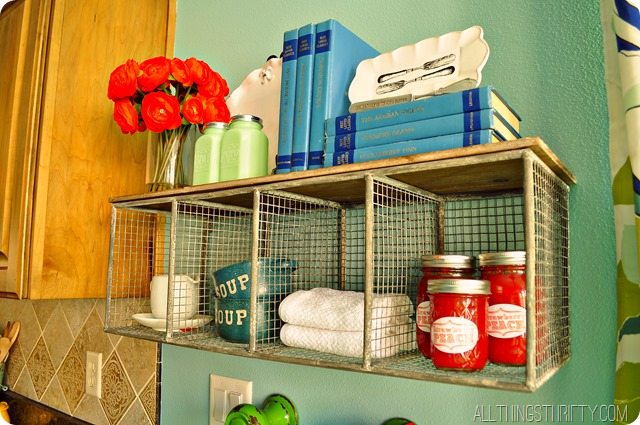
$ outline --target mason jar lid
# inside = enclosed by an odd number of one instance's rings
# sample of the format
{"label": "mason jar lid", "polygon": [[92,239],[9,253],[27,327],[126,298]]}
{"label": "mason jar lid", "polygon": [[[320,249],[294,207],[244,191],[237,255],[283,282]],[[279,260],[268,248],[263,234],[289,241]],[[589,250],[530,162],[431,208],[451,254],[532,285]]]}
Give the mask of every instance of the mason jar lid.
{"label": "mason jar lid", "polygon": [[465,279],[434,279],[429,281],[428,288],[428,293],[432,294],[443,293],[465,294],[474,295],[486,295],[490,294],[490,282],[487,280]]}
{"label": "mason jar lid", "polygon": [[259,117],[253,115],[247,114],[238,114],[240,115],[235,115],[231,118],[231,122],[238,121],[256,122],[262,126],[262,119]]}
{"label": "mason jar lid", "polygon": [[226,129],[228,126],[228,124],[224,122],[209,122],[205,124],[205,129],[209,128]]}
{"label": "mason jar lid", "polygon": [[442,255],[434,254],[432,255],[422,255],[422,267],[440,267],[463,268],[474,268],[474,256],[458,255]]}
{"label": "mason jar lid", "polygon": [[526,265],[526,251],[509,251],[507,252],[484,253],[478,255],[479,262],[479,266],[506,265]]}

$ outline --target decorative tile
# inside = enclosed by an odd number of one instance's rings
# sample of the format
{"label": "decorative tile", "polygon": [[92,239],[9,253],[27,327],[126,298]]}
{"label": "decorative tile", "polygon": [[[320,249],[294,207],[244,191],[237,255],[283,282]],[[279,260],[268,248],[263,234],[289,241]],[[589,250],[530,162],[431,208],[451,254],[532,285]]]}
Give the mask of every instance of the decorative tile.
{"label": "decorative tile", "polygon": [[52,363],[43,338],[40,338],[36,344],[27,362],[27,367],[33,383],[33,385],[39,400],[41,399],[55,373],[55,370]]}
{"label": "decorative tile", "polygon": [[[71,414],[75,417],[97,425],[157,424],[157,372],[159,347],[157,343],[132,339],[116,335],[106,334],[103,329],[106,300],[72,300],[40,301],[0,299],[0,330],[10,321],[20,320],[22,325],[20,334],[7,363],[5,383],[14,391],[24,396]],[[84,393],[86,351],[103,352],[103,399],[89,396]],[[148,298],[137,302],[121,304],[128,314],[140,311],[142,301],[149,312]]]}
{"label": "decorative tile", "polygon": [[57,375],[60,381],[62,390],[69,406],[71,412],[75,411],[83,397],[85,392],[85,369],[80,355],[75,347],[73,346],[62,363]]}
{"label": "decorative tile", "polygon": [[57,307],[54,311],[54,313],[44,328],[43,335],[46,344],[49,351],[54,368],[58,368],[70,349],[74,341],[74,339],[61,308],[58,304]]}
{"label": "decorative tile", "polygon": [[87,299],[75,299],[73,300],[66,300],[61,303],[62,309],[69,325],[71,332],[74,337],[77,337],[95,305],[95,300]]}
{"label": "decorative tile", "polygon": [[25,357],[29,357],[36,344],[40,339],[42,331],[40,326],[34,309],[31,301],[25,301],[25,305],[18,317],[12,320],[20,320],[21,324],[20,332],[18,338],[22,346]]}
{"label": "decorative tile", "polygon": [[148,381],[150,377],[155,374],[157,365],[157,358],[158,344],[153,342],[133,338],[125,337],[119,343],[116,349],[135,391],[139,392]]}
{"label": "decorative tile", "polygon": [[149,381],[139,396],[141,402],[152,424],[155,425],[156,423],[157,409],[157,395],[158,385],[156,381],[156,376],[154,375]]}
{"label": "decorative tile", "polygon": [[26,364],[19,339],[14,344],[10,352],[8,360],[6,364],[5,375],[5,383],[11,388],[15,385],[20,376],[24,369]]}
{"label": "decorative tile", "polygon": [[103,330],[103,325],[95,309],[92,309],[83,327],[74,343],[83,361],[83,366],[86,360],[86,352],[91,351],[103,354],[103,364],[113,351],[113,347],[109,339]]}
{"label": "decorative tile", "polygon": [[122,419],[119,423],[119,425],[135,424],[138,425],[150,425],[151,423],[140,401],[135,401]]}
{"label": "decorative tile", "polygon": [[126,375],[118,356],[114,353],[107,361],[103,368],[103,374],[102,378],[103,382],[101,403],[109,421],[113,425],[117,424],[134,401],[136,397],[135,393]]}
{"label": "decorative tile", "polygon": [[35,313],[41,328],[44,329],[56,308],[59,304],[59,300],[36,300],[32,302]]}
{"label": "decorative tile", "polygon": [[85,396],[73,413],[73,416],[77,418],[95,425],[110,425],[100,401],[97,397],[89,396]]}
{"label": "decorative tile", "polygon": [[23,301],[2,298],[0,301],[0,328],[4,329],[8,321],[13,321],[17,319],[20,315],[25,306],[26,303]]}
{"label": "decorative tile", "polygon": [[33,400],[38,401],[38,397],[35,390],[32,379],[26,368],[25,368],[14,385],[11,389],[17,393],[22,395]]}
{"label": "decorative tile", "polygon": [[64,396],[60,381],[57,376],[54,376],[49,385],[47,389],[43,395],[40,401],[42,403],[66,414],[71,414],[69,406]]}

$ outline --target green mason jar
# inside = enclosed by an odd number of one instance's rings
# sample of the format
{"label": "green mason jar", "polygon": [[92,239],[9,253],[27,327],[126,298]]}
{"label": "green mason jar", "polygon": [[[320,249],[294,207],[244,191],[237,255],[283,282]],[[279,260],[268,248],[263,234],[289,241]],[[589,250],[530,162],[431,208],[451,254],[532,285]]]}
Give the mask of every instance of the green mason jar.
{"label": "green mason jar", "polygon": [[192,184],[196,185],[216,182],[220,181],[220,161],[221,145],[222,139],[227,130],[228,124],[221,122],[211,122],[206,124],[203,134],[196,140],[194,151],[193,178]]}
{"label": "green mason jar", "polygon": [[268,140],[262,129],[262,120],[258,117],[251,115],[236,115],[231,118],[228,130],[222,138],[220,160],[220,181],[224,181],[254,177],[264,176],[268,174]]}

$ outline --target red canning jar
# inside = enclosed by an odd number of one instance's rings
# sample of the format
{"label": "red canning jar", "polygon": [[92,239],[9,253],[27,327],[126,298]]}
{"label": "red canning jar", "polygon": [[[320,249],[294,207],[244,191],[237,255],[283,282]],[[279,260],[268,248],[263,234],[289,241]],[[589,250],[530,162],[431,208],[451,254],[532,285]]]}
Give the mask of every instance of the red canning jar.
{"label": "red canning jar", "polygon": [[481,272],[481,278],[489,281],[491,286],[491,295],[489,301],[489,360],[493,363],[509,365],[526,365],[526,278],[525,274],[526,256],[525,251],[512,251],[510,252],[487,253],[479,255],[479,265]]}
{"label": "red canning jar", "polygon": [[432,320],[431,329],[431,358],[435,367],[441,369],[469,371],[481,370],[486,364],[488,357],[487,313],[488,309],[489,282],[485,280],[463,279],[436,279],[429,281],[429,291],[430,296]]}
{"label": "red canning jar", "polygon": [[428,281],[435,279],[443,279],[447,278],[456,279],[473,279],[475,272],[474,261],[474,257],[462,255],[424,255],[422,258],[422,267],[423,275],[418,285],[416,301],[416,342],[421,353],[427,358],[431,358],[430,338],[431,316],[431,308],[428,293]]}

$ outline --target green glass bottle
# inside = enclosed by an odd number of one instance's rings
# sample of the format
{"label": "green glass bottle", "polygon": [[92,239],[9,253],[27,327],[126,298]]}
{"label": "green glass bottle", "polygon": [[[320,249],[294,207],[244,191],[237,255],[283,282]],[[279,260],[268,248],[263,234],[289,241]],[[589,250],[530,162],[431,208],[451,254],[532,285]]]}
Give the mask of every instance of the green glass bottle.
{"label": "green glass bottle", "polygon": [[226,123],[220,122],[211,122],[206,124],[205,128],[202,135],[195,141],[193,168],[193,177],[192,184],[195,185],[218,182],[219,178],[221,143],[223,136],[226,132],[228,127]]}
{"label": "green glass bottle", "polygon": [[268,174],[268,147],[269,143],[266,135],[262,130],[262,120],[258,117],[251,115],[236,115],[231,118],[228,130],[222,139],[220,163],[220,181],[224,181],[254,177],[264,176]]}

